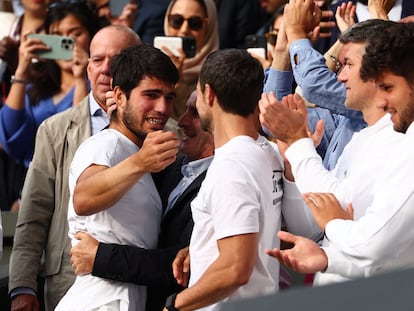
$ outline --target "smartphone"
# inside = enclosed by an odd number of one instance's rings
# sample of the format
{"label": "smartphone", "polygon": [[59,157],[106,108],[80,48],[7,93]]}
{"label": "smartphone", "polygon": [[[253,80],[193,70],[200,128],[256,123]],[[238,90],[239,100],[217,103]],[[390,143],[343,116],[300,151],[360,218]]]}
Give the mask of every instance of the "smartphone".
{"label": "smartphone", "polygon": [[266,51],[267,44],[266,39],[264,35],[247,35],[245,38],[245,44],[246,48],[264,48]]}
{"label": "smartphone", "polygon": [[196,52],[196,47],[195,38],[191,37],[184,37],[164,36],[156,36],[153,43],[154,47],[161,49],[163,45],[170,49],[174,54],[174,55],[179,56],[178,47],[183,49],[187,58],[191,58],[195,56]]}
{"label": "smartphone", "polygon": [[264,48],[247,48],[247,52],[250,52],[248,53],[253,54],[261,57],[262,58],[266,59],[266,52]]}
{"label": "smartphone", "polygon": [[125,6],[130,3],[130,0],[110,0],[109,6],[110,8],[110,14],[113,16],[120,16]]}
{"label": "smartphone", "polygon": [[40,34],[29,34],[27,38],[34,38],[40,40],[51,49],[47,51],[40,50],[36,52],[40,57],[48,59],[71,60],[73,55],[74,42],[73,38],[56,35]]}

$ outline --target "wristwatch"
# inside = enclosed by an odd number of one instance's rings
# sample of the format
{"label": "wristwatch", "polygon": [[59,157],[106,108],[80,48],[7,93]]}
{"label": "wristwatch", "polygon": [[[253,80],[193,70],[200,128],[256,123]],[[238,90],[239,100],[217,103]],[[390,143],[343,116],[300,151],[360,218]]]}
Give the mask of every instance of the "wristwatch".
{"label": "wristwatch", "polygon": [[175,302],[177,294],[177,293],[172,294],[174,295],[169,296],[166,300],[165,308],[169,311],[178,311],[180,310],[175,307]]}

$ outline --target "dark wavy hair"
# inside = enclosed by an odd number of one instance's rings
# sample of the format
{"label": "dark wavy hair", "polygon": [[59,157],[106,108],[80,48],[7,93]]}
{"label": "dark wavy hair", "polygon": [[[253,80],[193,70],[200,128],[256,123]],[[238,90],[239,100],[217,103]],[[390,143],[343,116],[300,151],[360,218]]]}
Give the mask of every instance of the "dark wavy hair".
{"label": "dark wavy hair", "polygon": [[369,42],[366,48],[366,52],[362,59],[361,74],[361,78],[364,80],[374,80],[380,76],[383,72],[388,71],[394,74],[402,77],[412,85],[414,82],[414,23],[396,23],[379,33],[373,38]]}
{"label": "dark wavy hair", "polygon": [[[33,64],[30,75],[31,76],[30,80],[32,84],[28,92],[29,100],[31,105],[35,106],[39,104],[40,100],[50,97],[59,92],[61,83],[61,70],[55,61],[51,60],[48,60]],[[49,5],[48,11],[45,20],[45,27],[46,33],[49,33],[50,26],[54,23],[61,20],[70,15],[74,16],[88,31],[91,39],[98,29],[98,23],[97,18],[89,6],[85,1],[71,1],[67,2],[63,1],[57,1]]]}
{"label": "dark wavy hair", "polygon": [[138,46],[132,46],[123,50],[120,54],[116,55],[111,59],[112,87],[119,86],[125,93],[128,100],[132,90],[146,77],[152,77],[174,85],[177,83],[179,76],[177,69],[168,56],[160,50],[150,45],[145,44]]}

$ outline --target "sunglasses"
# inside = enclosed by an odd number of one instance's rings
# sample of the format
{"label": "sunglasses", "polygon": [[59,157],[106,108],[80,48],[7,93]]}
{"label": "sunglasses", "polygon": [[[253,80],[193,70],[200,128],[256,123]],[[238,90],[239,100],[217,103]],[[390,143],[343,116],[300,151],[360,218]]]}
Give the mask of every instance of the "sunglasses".
{"label": "sunglasses", "polygon": [[273,46],[275,46],[276,45],[278,33],[274,31],[270,31],[272,32],[268,32],[264,34],[265,38],[267,42],[268,43]]}
{"label": "sunglasses", "polygon": [[203,26],[203,23],[206,19],[199,16],[192,16],[188,18],[184,18],[182,15],[178,14],[171,14],[169,15],[168,16],[168,22],[171,27],[175,29],[180,29],[184,22],[185,21],[187,21],[190,29],[196,31],[200,30]]}

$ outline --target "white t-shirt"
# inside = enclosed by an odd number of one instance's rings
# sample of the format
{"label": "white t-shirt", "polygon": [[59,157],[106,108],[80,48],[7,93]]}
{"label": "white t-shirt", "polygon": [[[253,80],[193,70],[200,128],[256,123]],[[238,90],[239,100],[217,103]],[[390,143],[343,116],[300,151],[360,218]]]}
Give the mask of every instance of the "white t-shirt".
{"label": "white t-shirt", "polygon": [[[256,141],[247,136],[238,136],[219,148],[215,149],[215,156],[209,168],[198,195],[191,204],[194,226],[190,244],[191,268],[190,286],[196,282],[219,255],[217,240],[236,235],[259,232],[259,237],[258,255],[253,272],[248,283],[238,289],[227,299],[231,300],[275,293],[278,289],[279,266],[277,261],[265,254],[265,249],[279,247],[279,241],[276,236],[276,232],[281,228],[281,205],[283,193],[283,168],[274,150],[266,139],[260,136]],[[218,310],[218,303],[204,308],[206,310]]]}
{"label": "white t-shirt", "polygon": [[[73,207],[72,198],[77,179],[84,170],[92,164],[103,165],[109,167],[114,166],[139,150],[135,144],[119,132],[112,129],[107,129],[91,137],[83,143],[76,152],[71,166],[69,178],[70,198],[68,211],[69,233],[73,246],[78,242],[73,236],[78,231],[85,231],[91,234],[101,242],[131,245],[146,248],[153,248],[157,247],[157,242],[162,211],[161,200],[150,174],[144,175],[124,196],[117,204],[110,208],[89,216],[78,216],[75,212]],[[58,305],[57,310],[87,310],[97,308],[106,305],[112,305],[117,302],[127,310],[145,310],[146,287],[129,283],[117,282],[99,278],[91,275],[77,276],[74,284],[69,290]]]}

